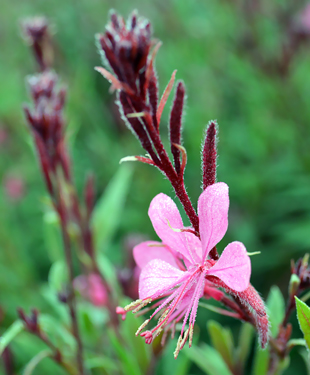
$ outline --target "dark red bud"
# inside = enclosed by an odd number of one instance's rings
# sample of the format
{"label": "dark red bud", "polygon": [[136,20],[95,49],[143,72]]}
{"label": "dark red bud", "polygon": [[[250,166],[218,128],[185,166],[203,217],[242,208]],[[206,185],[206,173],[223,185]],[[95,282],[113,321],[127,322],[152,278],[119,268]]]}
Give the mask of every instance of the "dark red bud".
{"label": "dark red bud", "polygon": [[203,179],[203,189],[215,183],[216,181],[216,171],[217,149],[217,124],[215,121],[211,121],[208,125],[206,135],[203,151],[202,159]]}
{"label": "dark red bud", "polygon": [[173,155],[175,168],[176,172],[179,174],[181,170],[181,153],[179,149],[172,144],[181,145],[181,137],[182,117],[184,104],[185,92],[185,87],[183,82],[179,82],[177,86],[176,92],[171,112],[170,117],[170,121],[169,125],[170,135],[171,151]]}

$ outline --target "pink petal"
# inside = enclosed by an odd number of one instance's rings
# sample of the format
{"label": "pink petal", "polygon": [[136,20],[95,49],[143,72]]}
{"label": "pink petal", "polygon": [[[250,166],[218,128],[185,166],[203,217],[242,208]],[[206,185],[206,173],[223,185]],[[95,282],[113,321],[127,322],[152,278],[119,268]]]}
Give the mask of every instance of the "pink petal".
{"label": "pink petal", "polygon": [[143,299],[148,298],[156,298],[166,291],[170,290],[172,288],[180,283],[184,278],[188,277],[188,273],[179,270],[168,263],[164,261],[158,259],[154,259],[147,264],[142,270],[140,277],[139,284],[139,298]]}
{"label": "pink petal", "polygon": [[183,221],[176,205],[171,198],[160,192],[152,201],[148,213],[153,225],[154,229],[161,240],[172,249],[180,253],[195,264],[198,260],[195,252],[192,252],[191,246],[193,243],[197,243],[197,239],[194,234],[187,232],[178,232],[173,229],[183,229]]}
{"label": "pink petal", "polygon": [[208,270],[207,275],[212,275],[217,277],[223,281],[228,287],[238,292],[241,292],[248,288],[250,279],[251,269],[251,264],[249,256],[247,254],[245,246],[240,242],[235,241],[229,244],[224,250],[220,258],[214,266]]}
{"label": "pink petal", "polygon": [[[186,238],[187,246],[190,250],[192,255],[195,259],[197,261],[201,262],[202,258],[202,247],[200,239],[192,233],[188,232],[184,232],[184,234]],[[186,229],[190,229],[192,228],[188,228]]]}
{"label": "pink petal", "polygon": [[225,183],[221,182],[208,186],[200,196],[198,202],[199,229],[201,238],[203,255],[203,259],[204,261],[209,252],[223,237],[227,231],[228,221],[229,198],[228,193],[228,187]]}
{"label": "pink petal", "polygon": [[133,256],[135,261],[137,265],[141,268],[145,267],[151,260],[156,259],[160,259],[170,264],[175,267],[177,267],[176,261],[174,255],[168,247],[159,242],[153,241],[145,241],[134,247],[133,252]]}

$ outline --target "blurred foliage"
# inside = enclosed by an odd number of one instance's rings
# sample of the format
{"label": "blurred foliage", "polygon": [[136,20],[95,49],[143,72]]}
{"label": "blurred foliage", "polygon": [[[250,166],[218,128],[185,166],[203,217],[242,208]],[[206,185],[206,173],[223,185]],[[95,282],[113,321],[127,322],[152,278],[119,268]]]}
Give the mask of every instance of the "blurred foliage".
{"label": "blurred foliage", "polygon": [[[16,308],[21,306],[27,310],[35,306],[45,314],[65,315],[62,306],[55,297],[55,285],[47,285],[49,269],[59,256],[49,257],[51,248],[60,254],[55,221],[46,207],[45,191],[21,109],[22,103],[29,100],[23,77],[34,72],[34,63],[27,47],[21,39],[18,24],[23,17],[44,14],[54,25],[55,67],[68,88],[69,98],[67,107],[68,133],[77,184],[81,191],[86,172],[92,170],[96,174],[98,199],[115,173],[122,157],[141,153],[140,146],[118,117],[113,96],[108,91],[109,85],[92,69],[101,62],[94,43],[94,34],[103,30],[109,9],[113,7],[125,16],[135,8],[152,22],[156,38],[163,40],[156,64],[162,91],[174,69],[178,69],[177,77],[185,81],[188,95],[186,116],[184,120],[184,141],[188,156],[186,179],[189,194],[195,203],[201,191],[200,152],[204,128],[210,119],[217,119],[220,127],[218,179],[230,185],[230,224],[224,241],[241,240],[250,252],[261,251],[261,255],[252,258],[253,273],[252,282],[266,299],[270,285],[277,284],[286,296],[286,286],[289,280],[289,260],[303,255],[309,249],[310,207],[310,105],[310,45],[307,41],[296,51],[287,70],[277,69],[291,24],[288,20],[298,21],[298,17],[307,2],[286,0],[234,1],[215,0],[201,1],[154,0],[150,2],[117,0],[41,1],[3,0],[1,4],[0,25],[1,58],[0,63],[0,139],[0,177],[0,334],[16,320]],[[126,201],[117,208],[119,220],[116,227],[114,213],[107,222],[109,226],[109,246],[100,247],[101,256],[112,260],[121,268],[125,259],[124,238],[131,233],[155,235],[147,216],[149,201],[161,191],[173,196],[171,188],[158,172],[146,165],[136,165]],[[19,370],[38,353],[46,348],[25,333],[20,333],[11,345]],[[149,349],[133,336],[130,351],[119,345],[116,339],[106,332],[121,363],[128,363],[134,374],[144,371],[146,364],[140,363],[138,371],[131,357]],[[199,373],[199,368],[211,371],[212,362],[221,355],[205,343],[185,352],[199,367],[191,366],[190,373]],[[178,374],[186,372],[190,365],[184,354],[174,363],[169,342],[170,353],[165,353],[157,367],[165,374],[180,366]],[[102,311],[88,307],[84,312],[85,330],[91,329],[90,338],[104,328],[104,315],[97,317]],[[212,338],[205,327],[207,317],[219,316],[201,309],[197,324],[201,327],[200,340],[207,341]],[[88,359],[91,368],[108,368],[113,370],[108,358],[94,356]],[[12,187],[7,181],[12,175],[23,183],[21,194],[12,196]],[[293,351],[290,371],[304,373],[298,352]],[[50,360],[43,358],[39,373],[51,374],[56,372]],[[241,323],[221,317],[220,321],[230,326],[234,337]],[[139,323],[129,319],[121,329],[134,332]],[[168,110],[163,113],[162,132],[166,132]],[[107,347],[98,337],[98,348]],[[277,289],[272,289],[274,299],[279,297]],[[101,203],[107,206],[113,202]]]}

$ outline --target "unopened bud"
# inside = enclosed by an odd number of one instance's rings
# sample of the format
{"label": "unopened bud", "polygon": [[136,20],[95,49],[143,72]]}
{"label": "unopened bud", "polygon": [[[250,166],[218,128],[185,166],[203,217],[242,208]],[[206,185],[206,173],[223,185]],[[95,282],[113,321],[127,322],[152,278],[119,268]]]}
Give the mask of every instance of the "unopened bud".
{"label": "unopened bud", "polygon": [[306,268],[308,267],[309,255],[310,254],[306,253],[303,258],[302,261],[302,266]]}
{"label": "unopened bud", "polygon": [[300,279],[296,274],[292,274],[290,279],[289,286],[289,295],[291,296],[296,295],[298,289],[300,284]]}

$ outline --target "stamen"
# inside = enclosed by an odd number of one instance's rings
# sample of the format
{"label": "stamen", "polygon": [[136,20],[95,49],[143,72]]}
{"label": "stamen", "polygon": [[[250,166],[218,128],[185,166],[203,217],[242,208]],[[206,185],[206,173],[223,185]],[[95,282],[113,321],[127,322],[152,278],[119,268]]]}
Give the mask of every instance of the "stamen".
{"label": "stamen", "polygon": [[169,329],[170,328],[166,327],[162,336],[161,342],[161,346],[164,346],[165,345],[169,330]]}
{"label": "stamen", "polygon": [[137,299],[139,300],[134,301],[128,305],[124,307],[124,309],[126,312],[131,311],[137,306],[141,304],[142,300],[141,299]]}
{"label": "stamen", "polygon": [[176,330],[176,321],[175,319],[172,323],[171,330],[171,339],[174,339]]}
{"label": "stamen", "polygon": [[149,298],[145,300],[142,300],[141,304],[138,306],[133,310],[131,311],[134,313],[138,312],[140,310],[144,307],[153,300],[151,299],[153,298]]}
{"label": "stamen", "polygon": [[188,328],[185,332],[185,333],[183,338],[182,333],[179,337],[177,344],[176,349],[174,353],[174,357],[175,359],[177,358],[180,351],[181,350],[182,350],[188,338],[189,334],[189,330]]}
{"label": "stamen", "polygon": [[184,335],[184,337],[181,344],[180,350],[182,350],[188,338],[189,334],[189,329],[187,329]]}
{"label": "stamen", "polygon": [[148,320],[144,321],[144,323],[140,326],[135,334],[137,336],[139,335],[141,331],[145,328],[145,326],[149,323],[150,319],[146,319]]}
{"label": "stamen", "polygon": [[193,346],[192,345],[193,336],[194,330],[194,326],[190,324],[189,331],[189,347]]}
{"label": "stamen", "polygon": [[180,335],[178,340],[176,348],[174,354],[174,358],[176,359],[180,351],[180,349],[182,341],[182,335]]}
{"label": "stamen", "polygon": [[161,316],[158,321],[158,324],[162,323],[163,321],[167,316],[170,310],[168,307]]}

